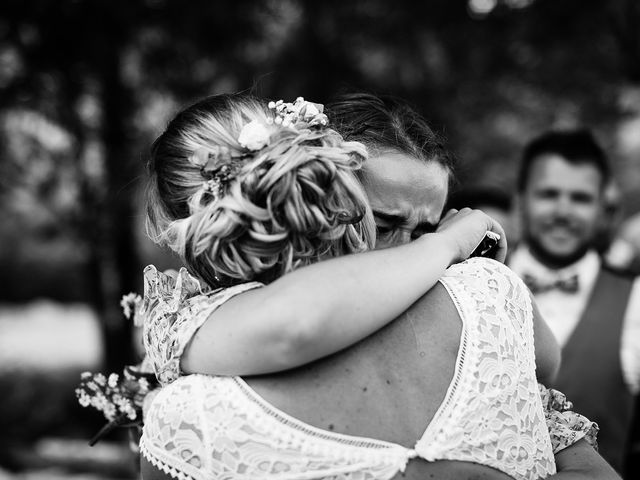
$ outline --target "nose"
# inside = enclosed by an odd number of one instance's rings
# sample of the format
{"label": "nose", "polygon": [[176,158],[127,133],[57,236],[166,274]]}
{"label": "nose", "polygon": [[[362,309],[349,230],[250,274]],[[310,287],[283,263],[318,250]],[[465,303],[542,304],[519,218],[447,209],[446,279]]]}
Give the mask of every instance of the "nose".
{"label": "nose", "polygon": [[562,216],[566,216],[571,214],[572,210],[572,203],[569,197],[565,195],[558,197],[556,202],[555,209],[557,214]]}

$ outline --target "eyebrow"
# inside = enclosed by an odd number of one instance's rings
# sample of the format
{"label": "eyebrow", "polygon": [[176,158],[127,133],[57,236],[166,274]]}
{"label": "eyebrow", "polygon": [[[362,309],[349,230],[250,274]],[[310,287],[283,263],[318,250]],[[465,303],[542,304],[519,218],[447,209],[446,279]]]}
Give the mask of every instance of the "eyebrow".
{"label": "eyebrow", "polygon": [[[406,219],[402,216],[397,214],[389,213],[382,212],[377,210],[372,210],[373,215],[384,221],[394,224],[398,225],[404,223]],[[421,223],[416,226],[416,230],[421,229],[425,231],[436,230],[438,223],[434,223],[426,221]]]}
{"label": "eyebrow", "polygon": [[401,223],[406,219],[402,216],[397,214],[390,213],[386,213],[381,211],[375,210],[371,211],[375,217],[377,217],[382,220],[387,221],[391,223]]}

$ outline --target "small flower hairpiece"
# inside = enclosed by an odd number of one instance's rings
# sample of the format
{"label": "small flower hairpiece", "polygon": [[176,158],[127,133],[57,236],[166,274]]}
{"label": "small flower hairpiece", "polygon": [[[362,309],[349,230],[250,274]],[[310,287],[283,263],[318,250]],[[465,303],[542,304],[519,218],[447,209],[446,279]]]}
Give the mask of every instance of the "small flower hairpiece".
{"label": "small flower hairpiece", "polygon": [[[269,102],[268,107],[274,110],[276,114],[275,123],[285,126],[304,127],[320,127],[327,126],[329,122],[327,116],[323,113],[324,109],[324,105],[307,101],[302,97],[298,97],[293,103],[285,103],[282,99],[275,102]],[[300,125],[302,123],[305,125]]]}
{"label": "small flower hairpiece", "polygon": [[240,133],[238,140],[241,146],[250,151],[258,151],[270,144],[270,133],[268,128],[263,124],[256,120],[254,120],[244,126]]}
{"label": "small flower hairpiece", "polygon": [[227,186],[232,179],[236,177],[241,167],[241,160],[248,155],[241,152],[241,154],[235,153],[225,146],[215,146],[213,147],[202,147],[195,151],[193,155],[189,158],[189,161],[200,168],[202,176],[206,179],[202,186],[205,191],[211,194],[217,199],[224,195]]}
{"label": "small flower hairpiece", "polygon": [[[206,180],[202,186],[203,190],[213,196],[217,200],[225,194],[228,184],[239,174],[242,164],[241,160],[253,156],[271,143],[271,128],[258,120],[253,120],[243,127],[237,140],[244,152],[235,152],[224,146],[203,147],[195,151],[188,161],[200,168],[202,175]],[[325,107],[321,104],[305,101],[303,97],[299,97],[292,103],[285,103],[282,99],[275,102],[269,102],[268,107],[275,111],[275,119],[267,121],[268,125],[274,123],[283,127],[304,128],[320,128],[328,125],[328,118],[323,112]]]}

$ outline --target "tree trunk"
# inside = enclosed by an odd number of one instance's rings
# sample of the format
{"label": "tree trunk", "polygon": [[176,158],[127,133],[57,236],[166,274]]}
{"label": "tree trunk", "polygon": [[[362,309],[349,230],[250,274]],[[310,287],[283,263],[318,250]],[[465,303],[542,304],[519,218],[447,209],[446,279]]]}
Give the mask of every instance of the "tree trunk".
{"label": "tree trunk", "polygon": [[132,339],[132,322],[125,318],[119,304],[122,295],[139,289],[137,279],[141,276],[140,263],[135,243],[134,230],[135,211],[134,206],[134,181],[137,171],[131,152],[132,141],[128,129],[133,112],[133,95],[123,83],[121,76],[121,57],[117,42],[113,42],[110,52],[104,59],[103,92],[103,137],[105,157],[106,195],[100,209],[100,235],[97,241],[97,260],[99,264],[104,342],[105,367],[110,371],[120,371],[124,365],[135,362]]}

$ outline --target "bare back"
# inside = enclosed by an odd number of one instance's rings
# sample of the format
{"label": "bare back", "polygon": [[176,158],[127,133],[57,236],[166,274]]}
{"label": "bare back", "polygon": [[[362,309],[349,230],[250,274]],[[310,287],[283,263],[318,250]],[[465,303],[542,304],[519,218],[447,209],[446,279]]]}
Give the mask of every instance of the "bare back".
{"label": "bare back", "polygon": [[[296,418],[317,427],[345,434],[369,437],[392,442],[411,448],[421,436],[442,402],[452,379],[458,354],[462,324],[455,306],[444,287],[438,284],[395,321],[353,347],[304,367],[279,374],[244,379],[266,400]],[[462,478],[467,470],[490,478],[505,479],[510,477],[489,467],[461,462],[442,462],[430,463],[420,460],[409,462],[404,478],[425,478],[429,474],[437,474],[439,478]]]}

